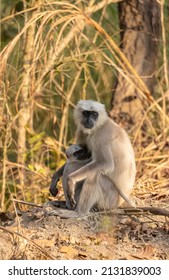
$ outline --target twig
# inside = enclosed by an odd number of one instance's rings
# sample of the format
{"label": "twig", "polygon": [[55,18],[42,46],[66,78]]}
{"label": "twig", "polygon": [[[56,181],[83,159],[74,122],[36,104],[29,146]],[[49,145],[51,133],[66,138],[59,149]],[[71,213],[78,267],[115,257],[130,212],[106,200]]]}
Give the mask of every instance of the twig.
{"label": "twig", "polygon": [[14,234],[19,236],[31,243],[41,251],[41,253],[42,253],[47,257],[53,260],[55,260],[55,257],[51,255],[45,250],[40,246],[37,244],[32,240],[31,240],[28,238],[17,232],[14,232],[2,226],[0,226],[0,230],[2,230],[13,235],[14,235]]}
{"label": "twig", "polygon": [[20,200],[16,199],[13,199],[14,202],[22,204],[31,206],[36,207],[43,208],[43,205],[30,202]]}

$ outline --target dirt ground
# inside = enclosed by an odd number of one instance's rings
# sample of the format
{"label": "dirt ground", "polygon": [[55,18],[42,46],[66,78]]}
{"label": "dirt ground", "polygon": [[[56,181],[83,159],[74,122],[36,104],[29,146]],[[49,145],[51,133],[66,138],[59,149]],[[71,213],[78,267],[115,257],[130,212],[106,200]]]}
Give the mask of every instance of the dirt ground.
{"label": "dirt ground", "polygon": [[[19,259],[30,260],[35,259],[39,260],[44,259],[56,259],[60,260],[67,259],[83,259],[87,260],[114,259],[123,259],[127,260],[136,259],[169,259],[169,215],[165,213],[162,215],[156,215],[146,211],[126,210],[119,210],[115,213],[93,213],[82,219],[60,219],[59,217],[47,214],[44,208],[36,207],[31,207],[26,211],[18,214],[12,213],[0,213],[0,259],[7,260],[12,259],[21,260]],[[160,197],[141,199],[133,197],[137,205],[144,205],[163,208],[169,210],[169,195]]]}

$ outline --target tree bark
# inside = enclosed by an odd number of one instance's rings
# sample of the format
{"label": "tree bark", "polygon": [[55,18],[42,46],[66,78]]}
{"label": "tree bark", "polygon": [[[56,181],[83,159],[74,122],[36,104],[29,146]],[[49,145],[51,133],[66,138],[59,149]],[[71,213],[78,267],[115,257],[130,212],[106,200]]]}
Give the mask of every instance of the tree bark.
{"label": "tree bark", "polygon": [[[130,63],[135,69],[142,79],[152,94],[154,89],[156,64],[158,50],[158,46],[161,27],[160,12],[160,6],[156,0],[128,0],[118,3],[120,32],[121,37],[120,42],[120,46],[123,52]],[[135,129],[142,119],[145,102],[142,98],[134,85],[128,81],[119,73],[115,84],[111,101],[112,109],[109,115],[128,130],[131,127]]]}

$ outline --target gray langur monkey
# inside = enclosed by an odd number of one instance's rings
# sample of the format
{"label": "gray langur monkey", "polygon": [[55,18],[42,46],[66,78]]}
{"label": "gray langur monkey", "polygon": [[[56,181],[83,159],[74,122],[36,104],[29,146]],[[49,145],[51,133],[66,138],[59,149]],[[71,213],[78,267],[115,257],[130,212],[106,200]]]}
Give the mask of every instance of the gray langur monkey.
{"label": "gray langur monkey", "polygon": [[[134,184],[136,171],[134,152],[131,143],[127,134],[121,127],[108,117],[106,110],[104,105],[98,102],[90,100],[82,101],[81,99],[75,107],[74,115],[74,119],[77,126],[77,144],[86,145],[92,156],[92,160],[77,170],[73,172],[68,176],[67,184],[67,193],[70,203],[75,210],[57,209],[55,210],[55,214],[61,217],[76,217],[86,215],[95,206],[100,210],[108,210],[119,207],[125,199],[133,206],[135,205],[128,198],[132,190]],[[78,181],[84,181],[78,202],[76,204],[75,193]]]}
{"label": "gray langur monkey", "polygon": [[[65,199],[67,201],[54,201],[50,202],[53,206],[65,208],[72,209],[72,207],[69,200],[67,192],[68,184],[67,185],[68,176],[75,171],[85,165],[91,161],[91,153],[88,151],[86,146],[82,145],[73,144],[65,152],[67,159],[66,163],[54,173],[50,187],[49,192],[54,196],[56,196],[58,192],[57,185],[57,183],[62,176],[62,183]],[[78,182],[75,193],[75,200],[77,204],[78,202],[79,196],[82,188],[83,182],[82,180],[82,182]]]}

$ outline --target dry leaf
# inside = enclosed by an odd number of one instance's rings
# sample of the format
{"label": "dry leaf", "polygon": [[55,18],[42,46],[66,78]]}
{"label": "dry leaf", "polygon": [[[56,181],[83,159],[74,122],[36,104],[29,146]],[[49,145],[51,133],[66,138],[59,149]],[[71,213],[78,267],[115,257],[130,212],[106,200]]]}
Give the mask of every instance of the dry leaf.
{"label": "dry leaf", "polygon": [[156,249],[154,246],[150,245],[146,245],[143,249],[142,247],[142,251],[136,255],[133,255],[131,256],[137,259],[145,259],[149,260],[154,259],[152,260],[158,259],[153,255],[155,255]]}
{"label": "dry leaf", "polygon": [[78,256],[81,257],[85,258],[89,256],[88,255],[87,252],[81,251],[79,251]]}
{"label": "dry leaf", "polygon": [[69,237],[66,235],[59,235],[58,239],[60,243],[61,242],[67,242]]}
{"label": "dry leaf", "polygon": [[66,253],[69,257],[73,257],[77,255],[78,255],[78,251],[74,248],[70,246],[63,246],[60,248],[60,252],[62,253]]}
{"label": "dry leaf", "polygon": [[141,255],[143,258],[148,259],[152,259],[152,257],[154,257],[156,250],[156,248],[154,246],[150,245],[146,245],[143,249]]}
{"label": "dry leaf", "polygon": [[33,242],[42,247],[53,247],[55,245],[55,241],[54,240],[40,239],[35,239],[31,241],[33,241]]}

